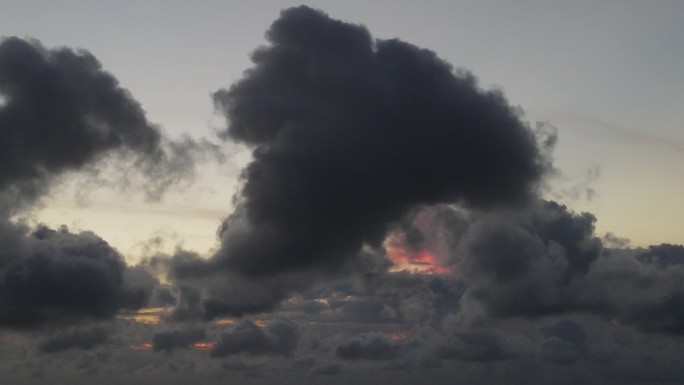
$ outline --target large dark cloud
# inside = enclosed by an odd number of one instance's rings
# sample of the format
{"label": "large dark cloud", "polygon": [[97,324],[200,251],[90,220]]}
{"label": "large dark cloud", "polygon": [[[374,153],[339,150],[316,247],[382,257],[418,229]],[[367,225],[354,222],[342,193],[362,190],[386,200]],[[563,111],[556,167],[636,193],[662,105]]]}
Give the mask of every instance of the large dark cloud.
{"label": "large dark cloud", "polygon": [[[253,160],[243,171],[243,187],[235,197],[236,209],[220,228],[222,247],[203,270],[183,265],[175,269],[187,275],[208,275],[219,271],[269,281],[278,275],[296,272],[337,272],[363,250],[379,247],[392,225],[417,206],[451,201],[482,208],[524,204],[534,199],[539,182],[550,166],[545,147],[538,145],[534,131],[521,119],[519,110],[509,105],[501,92],[481,90],[472,74],[454,68],[432,52],[398,40],[374,40],[364,27],[331,19],[323,13],[303,6],[285,10],[266,33],[270,45],[257,49],[252,56],[254,64],[241,81],[214,94],[215,103],[229,123],[222,136],[253,148]],[[292,290],[292,284],[279,281],[278,292]],[[283,299],[272,295],[262,307]],[[295,287],[307,279],[296,275]],[[230,302],[224,309],[230,313]]]}
{"label": "large dark cloud", "polygon": [[239,195],[242,224],[231,222],[222,236],[224,247],[217,258],[240,272],[255,275],[327,263],[346,258],[365,244],[377,245],[383,240],[387,225],[418,204],[462,201],[478,206],[525,202],[531,196],[547,165],[529,128],[499,92],[480,90],[473,76],[465,72],[454,73],[453,67],[430,52],[397,40],[373,40],[365,28],[330,19],[322,13],[302,6],[284,11],[266,34],[271,44],[253,53],[254,66],[243,80],[215,94],[215,101],[231,122],[224,135],[254,147],[254,159],[242,173],[246,183]]}
{"label": "large dark cloud", "polygon": [[87,51],[65,48],[47,49],[38,42],[11,37],[0,40],[0,208],[0,312],[0,326],[33,327],[53,322],[70,322],[88,318],[111,318],[121,309],[135,309],[146,305],[157,281],[141,268],[129,269],[122,256],[102,239],[91,232],[71,233],[64,227],[54,231],[42,225],[34,229],[10,219],[38,202],[58,182],[69,174],[85,171],[103,178],[108,171],[116,170],[118,184],[138,182],[149,197],[158,197],[169,187],[192,174],[196,159],[213,147],[187,138],[177,142],[165,138],[159,128],[147,121],[142,108],[110,73],[104,71],[95,57]]}
{"label": "large dark cloud", "polygon": [[2,253],[5,261],[5,267],[0,273],[0,326],[8,326],[20,328],[36,326],[50,322],[71,321],[83,318],[108,318],[114,316],[120,308],[138,308],[144,305],[147,299],[144,293],[137,294],[132,301],[130,293],[135,290],[125,284],[124,276],[127,272],[127,267],[121,255],[103,240],[92,232],[72,233],[64,227],[58,230],[53,230],[46,227],[40,227],[29,234],[18,234],[22,243],[21,251],[10,254]]}
{"label": "large dark cloud", "polygon": [[165,140],[158,128],[148,122],[141,107],[111,74],[103,70],[101,65],[93,55],[84,50],[75,51],[67,48],[47,49],[38,42],[11,37],[0,41],[0,93],[3,101],[0,105],[0,193],[4,210],[13,211],[40,198],[46,191],[53,179],[67,171],[96,167],[96,162],[115,151],[122,156],[117,161],[153,178],[145,180],[145,186],[150,194],[157,195],[184,174],[192,171],[193,152],[200,150],[201,145],[191,140],[172,142]]}
{"label": "large dark cloud", "polygon": [[[538,197],[537,188],[550,168],[548,153],[556,136],[537,137],[499,92],[482,90],[470,73],[454,69],[431,52],[397,40],[374,40],[363,27],[332,20],[320,12],[303,7],[285,10],[268,32],[269,45],[254,52],[254,67],[232,88],[215,93],[214,102],[229,120],[222,137],[250,146],[255,157],[243,173],[243,184],[235,198],[235,212],[220,225],[221,248],[208,262],[196,253],[180,250],[173,257],[154,257],[144,266],[130,267],[116,250],[92,232],[73,233],[66,229],[32,228],[7,218],[37,202],[63,175],[85,169],[107,167],[107,157],[116,157],[141,174],[150,193],[157,194],[191,168],[193,155],[202,145],[191,141],[170,142],[145,118],[143,110],[87,52],[47,48],[12,37],[0,43],[0,293],[0,326],[15,328],[51,327],[32,333],[49,336],[36,346],[58,362],[71,362],[64,370],[110,373],[125,371],[144,379],[170,371],[221,372],[210,381],[224,381],[233,373],[287,382],[286,371],[313,374],[342,374],[338,382],[349,381],[361,370],[367,383],[392,375],[400,383],[682,383],[684,315],[684,247],[672,243],[630,250],[626,241],[611,235],[600,239],[595,233],[596,217]],[[110,335],[107,329],[85,325],[83,320],[110,319],[121,310],[144,307],[152,297],[156,306],[177,305],[161,322],[177,322],[172,330],[121,320],[126,335]],[[430,254],[442,270],[396,271],[389,250],[393,247]],[[210,355],[227,360],[201,360],[198,351],[178,352],[172,356],[129,351],[128,345],[140,346],[151,334],[152,350],[172,352],[207,338],[219,337]],[[182,326],[184,321],[260,313],[260,322],[243,320],[231,327],[219,322],[200,327]],[[0,356],[25,343],[24,334],[7,331],[0,345]],[[168,271],[169,286],[162,286],[147,270]],[[55,328],[74,323],[79,327],[55,332]]]}

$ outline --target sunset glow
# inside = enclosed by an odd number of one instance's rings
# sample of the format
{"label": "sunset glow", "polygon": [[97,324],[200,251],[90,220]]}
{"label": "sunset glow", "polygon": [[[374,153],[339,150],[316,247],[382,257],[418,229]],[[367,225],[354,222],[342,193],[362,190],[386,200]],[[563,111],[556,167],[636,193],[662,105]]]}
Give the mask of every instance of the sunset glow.
{"label": "sunset glow", "polygon": [[153,346],[152,345],[151,343],[143,343],[139,344],[131,344],[130,347],[133,350],[151,350]]}
{"label": "sunset glow", "polygon": [[[209,351],[215,348],[217,344],[216,342],[198,342],[191,345],[190,347],[195,350],[204,351]],[[138,344],[132,344],[128,347],[133,350],[153,350],[153,343],[140,343]]]}
{"label": "sunset glow", "polygon": [[234,318],[220,318],[213,321],[216,325],[223,325],[221,326],[228,325],[235,325],[237,322],[238,321]]}
{"label": "sunset glow", "polygon": [[117,318],[125,320],[128,320],[147,325],[156,325],[160,323],[163,314],[169,312],[171,308],[160,308],[143,308],[136,311],[128,312],[118,315]]}
{"label": "sunset glow", "polygon": [[213,342],[197,342],[192,345],[192,348],[196,350],[207,351],[214,349],[216,347],[217,343]]}
{"label": "sunset glow", "polygon": [[669,385],[684,384],[684,177],[684,0],[542,1],[254,1],[34,1],[0,0],[0,385],[420,385]]}
{"label": "sunset glow", "polygon": [[441,265],[437,260],[433,254],[428,251],[414,251],[407,248],[391,246],[386,248],[386,255],[393,264],[393,267],[389,270],[394,272],[405,271],[413,273],[430,274],[448,274],[452,272],[451,268]]}
{"label": "sunset glow", "polygon": [[394,332],[388,335],[388,339],[392,341],[404,341],[409,339],[412,335],[412,333],[408,330],[399,330],[401,331]]}

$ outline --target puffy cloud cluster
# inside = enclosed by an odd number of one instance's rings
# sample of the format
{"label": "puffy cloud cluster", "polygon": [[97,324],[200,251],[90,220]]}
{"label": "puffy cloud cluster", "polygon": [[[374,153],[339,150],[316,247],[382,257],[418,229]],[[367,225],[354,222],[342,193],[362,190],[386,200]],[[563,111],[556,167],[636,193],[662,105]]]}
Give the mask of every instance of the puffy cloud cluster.
{"label": "puffy cloud cluster", "polygon": [[[0,327],[30,330],[43,339],[35,345],[38,351],[72,359],[80,369],[128,370],[141,378],[162,372],[218,371],[219,375],[275,378],[288,371],[313,379],[362,369],[366,373],[391,373],[396,383],[415,383],[426,378],[469,383],[570,383],[681,382],[684,339],[684,246],[669,243],[636,250],[614,235],[596,236],[594,215],[575,212],[557,202],[542,200],[538,189],[552,168],[550,154],[556,135],[532,129],[498,91],[481,90],[473,74],[455,69],[434,53],[401,41],[374,39],[364,27],[335,20],[319,11],[301,7],[285,10],[267,32],[268,45],[254,51],[253,65],[242,80],[213,94],[214,102],[227,119],[222,138],[247,145],[254,157],[242,173],[242,186],[234,198],[235,211],[219,226],[219,248],[208,259],[188,250],[148,259],[146,266],[129,267],[117,251],[94,233],[29,227],[9,218],[41,200],[56,180],[71,172],[108,166],[106,160],[117,156],[143,177],[143,187],[155,196],[191,170],[194,158],[206,145],[189,140],[171,142],[145,118],[142,108],[88,52],[45,48],[38,43],[9,37],[0,47]],[[152,303],[158,306],[153,323],[137,325],[134,311]],[[119,329],[82,325],[84,320],[112,320],[122,309],[131,311],[115,322]],[[0,347],[26,344],[10,332]],[[148,271],[168,272],[164,287]],[[209,353],[189,348],[203,340]],[[76,323],[79,328],[55,329]]]}
{"label": "puffy cloud cluster", "polygon": [[0,322],[1,326],[22,327],[32,327],[47,323],[85,318],[111,318],[119,309],[128,305],[124,295],[124,281],[123,277],[126,266],[120,254],[95,234],[87,232],[72,235],[65,227],[55,230],[44,227],[40,227],[29,234],[22,235],[21,251],[3,255],[5,267],[2,271],[0,283]]}
{"label": "puffy cloud cluster", "polygon": [[476,209],[525,204],[533,201],[542,178],[550,169],[548,151],[553,139],[539,145],[535,131],[522,120],[519,110],[509,105],[501,92],[481,90],[474,76],[463,70],[456,71],[434,53],[398,40],[375,40],[364,27],[335,20],[306,6],[285,10],[266,33],[270,44],[252,53],[253,66],[242,80],[214,94],[215,103],[229,121],[222,135],[227,139],[244,143],[253,149],[253,161],[242,171],[243,185],[235,197],[236,211],[220,226],[221,248],[208,263],[178,263],[174,269],[179,276],[198,279],[224,273],[236,285],[209,284],[204,293],[208,304],[226,314],[238,314],[243,307],[239,286],[246,285],[253,291],[265,293],[252,299],[254,309],[269,309],[284,298],[282,294],[300,290],[326,275],[336,275],[345,270],[366,270],[373,251],[380,248],[391,227],[407,213],[422,205],[458,202]]}
{"label": "puffy cloud cluster", "polygon": [[69,173],[107,169],[115,159],[126,178],[137,176],[143,189],[153,198],[192,173],[195,159],[210,146],[187,138],[177,142],[166,139],[157,127],[148,122],[141,107],[110,73],[104,71],[95,57],[87,51],[65,48],[47,49],[38,42],[11,37],[0,41],[0,211],[0,240],[3,246],[0,252],[0,326],[30,328],[54,322],[70,322],[93,318],[112,318],[119,310],[144,307],[157,281],[141,269],[129,269],[121,255],[105,241],[92,232],[71,233],[65,227],[55,230],[43,226],[33,229],[10,219],[39,202],[55,183]]}

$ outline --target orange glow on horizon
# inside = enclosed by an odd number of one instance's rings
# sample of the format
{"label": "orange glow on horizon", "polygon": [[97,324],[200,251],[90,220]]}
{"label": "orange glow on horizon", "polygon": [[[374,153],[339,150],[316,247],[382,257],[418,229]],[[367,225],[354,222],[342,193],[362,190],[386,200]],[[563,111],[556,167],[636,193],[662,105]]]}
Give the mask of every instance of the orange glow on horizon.
{"label": "orange glow on horizon", "polygon": [[393,272],[405,271],[413,273],[432,274],[448,274],[452,272],[452,268],[445,266],[441,266],[433,254],[426,250],[418,251],[411,250],[404,247],[394,246],[388,246],[385,250],[387,256],[394,266],[389,270]]}
{"label": "orange glow on horizon", "polygon": [[124,320],[132,321],[143,324],[148,325],[156,325],[160,324],[162,317],[172,311],[172,307],[159,307],[157,308],[142,308],[135,311],[128,311],[118,315],[117,318]]}
{"label": "orange glow on horizon", "polygon": [[130,347],[133,350],[151,350],[153,346],[152,345],[151,343],[143,343],[139,344],[131,344]]}
{"label": "orange glow on horizon", "polygon": [[388,339],[392,341],[404,341],[409,339],[412,335],[412,333],[408,330],[402,330],[395,332],[388,335]]}
{"label": "orange glow on horizon", "polygon": [[192,345],[192,348],[196,350],[206,351],[214,349],[217,345],[217,343],[215,342],[197,342]]}
{"label": "orange glow on horizon", "polygon": [[213,321],[216,325],[235,325],[237,322],[237,320],[233,318],[220,318]]}
{"label": "orange glow on horizon", "polygon": [[[217,346],[217,342],[198,342],[191,345],[190,347],[195,350],[206,351],[212,350]],[[139,351],[144,350],[153,350],[153,343],[140,343],[138,344],[130,344],[130,349]]]}

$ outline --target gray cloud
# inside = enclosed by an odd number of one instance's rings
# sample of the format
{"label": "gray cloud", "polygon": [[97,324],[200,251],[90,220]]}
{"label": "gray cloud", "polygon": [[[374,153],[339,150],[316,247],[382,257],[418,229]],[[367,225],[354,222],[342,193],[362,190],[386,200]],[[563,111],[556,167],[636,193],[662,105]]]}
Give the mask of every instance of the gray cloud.
{"label": "gray cloud", "polygon": [[558,364],[569,364],[587,355],[588,351],[588,346],[586,334],[582,324],[569,319],[562,319],[548,325],[544,325],[541,329],[542,333],[547,337],[540,345],[542,352],[542,358],[551,362]]}
{"label": "gray cloud", "polygon": [[484,215],[475,220],[454,251],[456,268],[468,286],[466,296],[482,304],[490,314],[501,316],[525,315],[535,316],[568,310],[573,289],[587,273],[591,265],[601,254],[601,241],[593,235],[595,218],[590,214],[576,214],[554,202],[540,202],[533,210],[518,212],[500,212]]}
{"label": "gray cloud", "polygon": [[99,327],[93,327],[86,329],[79,329],[70,331],[62,332],[41,342],[39,346],[39,350],[44,353],[56,353],[71,349],[89,350],[106,342],[110,336],[106,329]]}
{"label": "gray cloud", "polygon": [[111,318],[120,310],[144,307],[158,282],[141,268],[128,269],[121,254],[92,232],[71,233],[64,227],[54,230],[42,225],[34,229],[9,219],[38,203],[54,184],[67,175],[79,172],[103,177],[101,172],[115,170],[118,185],[135,183],[152,198],[157,198],[167,189],[192,175],[196,159],[217,149],[209,143],[185,138],[176,142],[165,138],[159,128],[148,122],[141,107],[111,74],[107,73],[93,55],[86,51],[66,48],[48,49],[37,42],[11,37],[0,40],[0,93],[3,101],[0,107],[0,239],[4,242],[0,255],[0,326],[31,328],[54,322],[72,322],[88,318]]}
{"label": "gray cloud", "polygon": [[132,177],[131,169],[145,176],[140,181],[150,196],[158,197],[163,191],[192,172],[195,156],[211,146],[204,142],[196,142],[188,138],[175,142],[166,140],[157,126],[148,122],[141,107],[110,73],[105,72],[96,58],[87,51],[65,48],[47,49],[38,42],[11,37],[0,40],[0,93],[4,101],[0,108],[0,195],[3,211],[13,211],[33,203],[46,193],[51,183],[59,174],[88,167],[92,171],[105,157],[117,154],[119,163],[128,165],[118,169]]}
{"label": "gray cloud", "polygon": [[534,209],[525,211],[493,212],[475,218],[452,252],[454,256],[454,267],[467,287],[461,306],[472,310],[481,307],[488,316],[499,317],[525,316],[536,317],[552,314],[583,312],[629,324],[644,330],[682,334],[684,330],[684,317],[679,305],[684,297],[684,290],[681,283],[684,272],[684,246],[665,244],[642,249],[617,249],[603,248],[600,239],[594,235],[594,216],[587,213],[577,214],[554,202],[540,202]]}
{"label": "gray cloud", "polygon": [[458,333],[450,338],[447,342],[438,349],[438,355],[443,358],[452,359],[458,359],[464,361],[490,361],[511,359],[515,357],[515,353],[511,351],[507,345],[504,337],[495,332],[487,330],[482,331],[464,332]]}
{"label": "gray cloud", "polygon": [[0,322],[1,326],[22,327],[30,327],[56,321],[76,320],[82,317],[89,318],[110,318],[122,307],[127,305],[124,294],[123,276],[126,269],[122,256],[102,239],[90,232],[73,234],[64,227],[58,230],[53,230],[46,227],[40,227],[30,234],[22,235],[23,247],[23,254],[10,255],[5,269],[1,272],[0,289]]}
{"label": "gray cloud", "polygon": [[[175,267],[182,275],[199,277],[226,272],[230,277],[241,276],[265,283],[266,291],[286,293],[308,286],[322,275],[338,275],[359,259],[368,259],[369,250],[378,249],[393,224],[418,206],[457,201],[480,209],[531,202],[542,178],[550,168],[546,145],[538,146],[535,134],[500,92],[481,90],[473,74],[455,69],[432,52],[398,40],[375,40],[364,27],[331,19],[321,12],[303,6],[283,11],[266,34],[270,44],[253,52],[254,65],[238,83],[214,94],[214,101],[229,123],[222,136],[253,148],[253,161],[242,171],[244,185],[235,198],[237,210],[220,226],[221,248],[205,267],[183,265]],[[222,313],[235,314],[229,296],[207,298],[207,302],[222,302]],[[280,295],[265,296],[256,310],[268,309],[283,299]]]}
{"label": "gray cloud", "polygon": [[284,11],[266,34],[272,44],[253,53],[254,68],[245,79],[215,95],[216,102],[231,121],[224,135],[254,147],[254,160],[244,171],[245,186],[238,197],[245,211],[238,224],[234,218],[222,236],[224,247],[216,259],[245,274],[261,274],[331,262],[357,252],[364,243],[377,244],[382,241],[387,226],[416,205],[463,200],[478,207],[523,201],[529,197],[546,168],[532,132],[498,92],[479,90],[474,77],[464,72],[454,75],[453,68],[433,53],[397,40],[373,40],[365,28],[333,20],[319,12],[302,6]]}
{"label": "gray cloud", "polygon": [[268,323],[264,329],[249,321],[242,321],[232,330],[223,334],[220,339],[216,347],[211,352],[212,357],[224,357],[243,353],[254,356],[261,355],[289,355],[297,348],[300,338],[300,333],[299,326],[290,320],[284,319],[274,319]]}
{"label": "gray cloud", "polygon": [[176,349],[183,348],[187,349],[193,344],[206,338],[206,331],[201,328],[185,328],[187,329],[168,330],[156,332],[152,336],[152,346],[154,351],[164,351],[171,352]]}
{"label": "gray cloud", "polygon": [[[38,202],[58,179],[74,171],[107,168],[116,157],[141,175],[143,188],[154,197],[192,171],[194,159],[207,145],[190,140],[170,142],[144,116],[143,110],[87,52],[47,48],[12,37],[0,43],[0,244],[0,326],[15,328],[62,327],[76,322],[81,328],[54,333],[37,344],[39,351],[53,354],[33,356],[9,330],[0,344],[0,357],[14,377],[78,371],[91,375],[92,382],[112,381],[110,373],[131,373],[129,380],[150,383],[150,379],[229,381],[233,375],[295,382],[283,375],[290,369],[310,381],[374,383],[387,376],[397,383],[681,383],[684,322],[684,246],[668,244],[630,250],[626,241],[611,235],[600,239],[594,234],[595,217],[537,197],[537,188],[551,167],[549,153],[555,141],[554,132],[535,134],[499,92],[481,90],[472,74],[453,68],[431,52],[397,40],[374,40],[365,28],[330,19],[320,12],[303,7],[285,10],[268,32],[269,45],[253,53],[254,66],[238,84],[214,94],[214,102],[229,121],[221,136],[250,146],[255,157],[243,173],[243,186],[235,197],[236,212],[220,225],[221,249],[208,261],[195,253],[182,250],[139,267],[126,266],[122,256],[94,233],[28,227],[7,218]],[[119,320],[128,335],[114,335],[87,322],[94,319],[111,319],[122,309],[135,309],[149,304],[177,306],[164,323],[266,312],[267,326],[244,320],[232,327],[209,323],[207,327],[166,329]],[[397,247],[430,252],[446,270],[441,274],[394,272],[381,244],[390,237]],[[200,351],[182,350],[210,335],[220,337],[210,356],[226,360],[203,360]],[[152,350],[174,352],[173,356],[128,349],[152,335]],[[167,271],[171,286],[162,286],[148,271]],[[340,375],[324,379],[313,375]]]}

